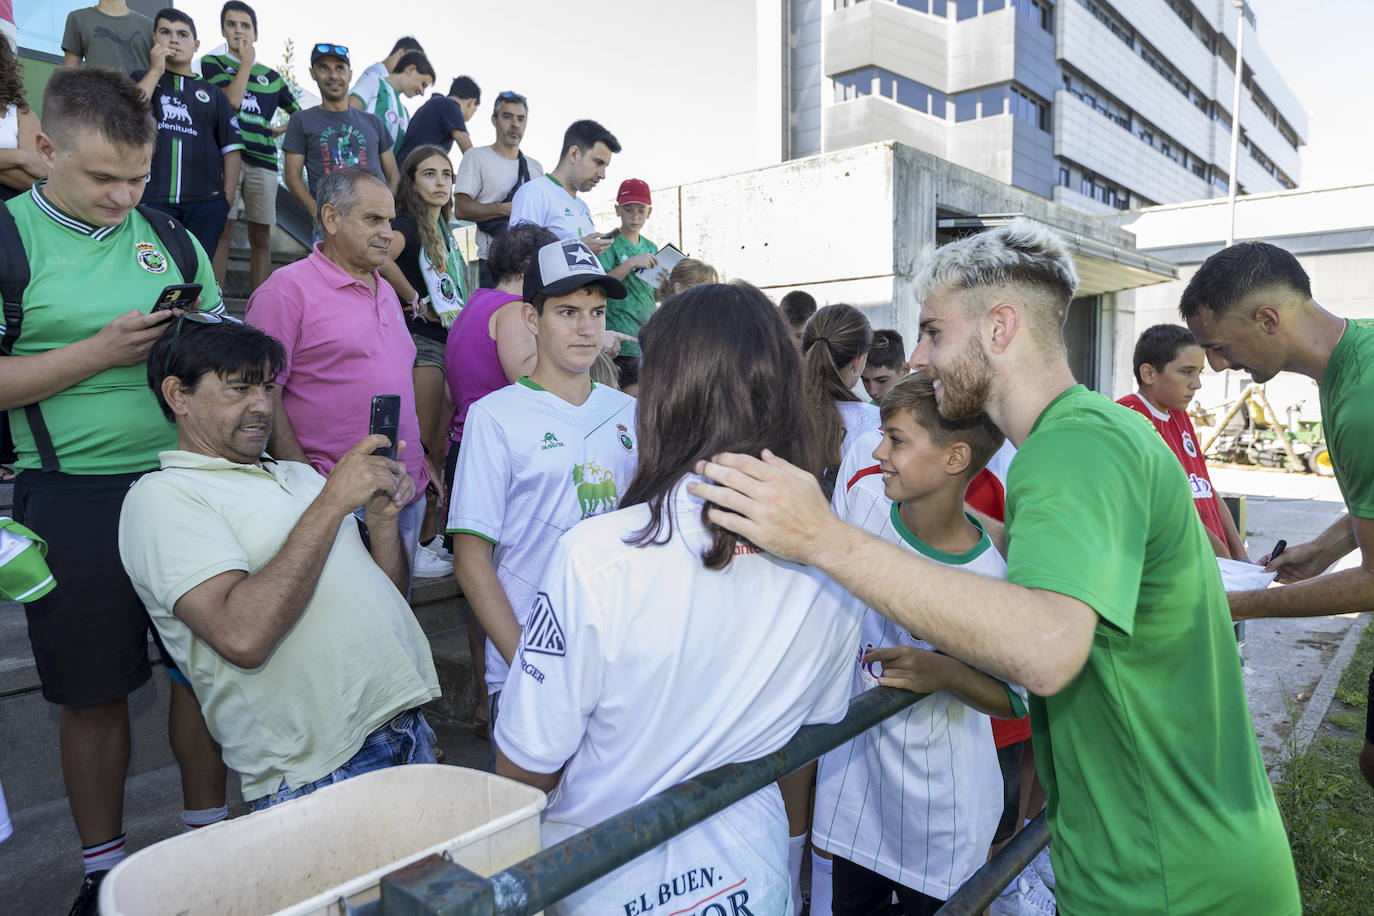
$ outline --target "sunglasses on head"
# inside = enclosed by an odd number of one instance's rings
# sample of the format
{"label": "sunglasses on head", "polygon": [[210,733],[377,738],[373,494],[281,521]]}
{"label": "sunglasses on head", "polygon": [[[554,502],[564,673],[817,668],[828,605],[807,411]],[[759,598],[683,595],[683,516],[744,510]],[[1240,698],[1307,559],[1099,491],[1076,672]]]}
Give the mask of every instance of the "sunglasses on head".
{"label": "sunglasses on head", "polygon": [[519,104],[526,105],[527,101],[526,97],[518,93],[509,90],[499,93],[496,97],[498,106],[503,102],[514,102]]}
{"label": "sunglasses on head", "polygon": [[314,46],[314,52],[319,55],[330,54],[346,58],[348,57],[349,51],[347,47],[341,45],[325,43],[320,43]]}
{"label": "sunglasses on head", "polygon": [[164,376],[170,375],[170,361],[175,351],[181,335],[183,323],[187,321],[200,325],[216,325],[222,323],[225,319],[218,315],[201,311],[186,311],[177,318],[175,328],[164,358]]}

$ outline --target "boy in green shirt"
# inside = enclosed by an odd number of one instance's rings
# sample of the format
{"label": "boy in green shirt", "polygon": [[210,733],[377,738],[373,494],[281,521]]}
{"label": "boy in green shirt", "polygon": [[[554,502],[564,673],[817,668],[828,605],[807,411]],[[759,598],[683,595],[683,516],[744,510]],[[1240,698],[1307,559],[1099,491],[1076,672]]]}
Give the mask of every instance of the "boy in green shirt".
{"label": "boy in green shirt", "polygon": [[[650,269],[656,266],[658,246],[640,233],[652,211],[652,202],[648,184],[639,179],[627,179],[619,186],[614,212],[622,219],[621,227],[613,233],[611,246],[598,257],[607,274],[623,282],[627,291],[626,299],[609,301],[606,317],[606,330],[620,332],[635,337],[655,309],[654,288],[634,272],[641,269]],[[621,343],[617,364],[623,366],[625,361],[638,359],[641,353],[636,342],[626,341]]]}

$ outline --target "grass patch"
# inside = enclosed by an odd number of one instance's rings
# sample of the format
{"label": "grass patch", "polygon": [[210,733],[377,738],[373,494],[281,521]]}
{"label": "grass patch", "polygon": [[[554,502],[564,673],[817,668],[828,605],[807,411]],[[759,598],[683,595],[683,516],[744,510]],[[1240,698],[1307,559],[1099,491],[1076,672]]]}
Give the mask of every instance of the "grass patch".
{"label": "grass patch", "polygon": [[1280,766],[1282,781],[1275,790],[1293,853],[1305,913],[1309,916],[1355,916],[1370,913],[1369,889],[1374,886],[1374,791],[1359,772],[1357,759],[1363,743],[1368,676],[1374,661],[1374,627],[1367,627],[1342,677],[1330,710],[1311,745],[1299,754],[1290,744],[1288,758]]}

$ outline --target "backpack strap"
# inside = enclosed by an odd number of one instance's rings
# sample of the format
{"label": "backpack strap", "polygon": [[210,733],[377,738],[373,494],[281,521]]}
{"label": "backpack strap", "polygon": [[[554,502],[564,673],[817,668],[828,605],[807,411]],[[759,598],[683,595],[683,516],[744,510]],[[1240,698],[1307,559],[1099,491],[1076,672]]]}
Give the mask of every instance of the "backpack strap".
{"label": "backpack strap", "polygon": [[[0,205],[0,296],[3,300],[4,332],[0,339],[0,356],[9,356],[19,335],[22,321],[22,299],[31,277],[31,273],[25,249],[15,221],[7,206]],[[56,471],[60,467],[52,440],[38,405],[30,404],[24,407],[25,416],[43,471]]]}
{"label": "backpack strap", "polygon": [[189,284],[194,282],[198,272],[199,260],[190,233],[179,221],[168,215],[139,203],[136,209],[149,223],[162,244],[167,250],[181,273],[183,283]]}
{"label": "backpack strap", "polygon": [[19,334],[22,320],[22,299],[30,278],[30,270],[25,249],[14,218],[7,206],[0,204],[0,296],[3,300],[3,312],[4,332],[0,340],[0,357],[9,355]]}

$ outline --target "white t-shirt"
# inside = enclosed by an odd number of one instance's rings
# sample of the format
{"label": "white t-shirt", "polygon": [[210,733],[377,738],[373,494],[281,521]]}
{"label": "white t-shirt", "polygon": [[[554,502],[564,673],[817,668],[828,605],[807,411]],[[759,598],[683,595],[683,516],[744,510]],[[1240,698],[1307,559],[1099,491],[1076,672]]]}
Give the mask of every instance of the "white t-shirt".
{"label": "white t-shirt", "polygon": [[[711,537],[701,521],[702,502],[686,492],[684,479],[664,502],[672,508],[672,534],[662,543],[636,548],[623,540],[648,524],[649,508],[640,504],[581,523],[560,539],[543,582],[539,610],[526,629],[516,658],[522,671],[505,686],[494,736],[499,748],[515,765],[545,774],[567,766],[545,809],[544,837],[549,843],[603,820],[683,780],[728,763],[757,759],[782,747],[804,724],[837,722],[847,710],[862,604],[817,569],[788,563],[741,543],[725,570],[708,571],[700,558]],[[604,913],[697,912],[708,898],[732,912],[732,902],[761,915],[788,912],[787,821],[777,788],[771,785],[605,878],[550,912]]]}
{"label": "white t-shirt", "polygon": [[860,435],[881,429],[881,418],[880,409],[875,405],[863,402],[837,401],[836,405],[840,413],[845,430],[845,434],[840,453],[842,458],[848,453]]}
{"label": "white t-shirt", "polygon": [[512,200],[510,222],[512,226],[522,222],[530,222],[547,228],[562,240],[574,240],[595,232],[590,210],[581,198],[568,193],[552,176],[546,174],[542,180],[532,180],[521,186]]}
{"label": "white t-shirt", "polygon": [[[1003,785],[989,718],[942,690],[820,758],[812,827],[813,842],[825,850],[929,896],[945,900],[983,864],[1003,808]],[[985,533],[974,549],[957,556],[938,551],[916,538],[902,523],[895,504],[862,480],[852,486],[838,485],[842,517],[869,532],[941,564],[996,578],[1005,578],[1006,564]],[[855,658],[876,647],[911,646],[932,651],[935,647],[869,608],[863,620],[861,646]],[[876,686],[882,665],[858,662],[853,669],[853,690],[856,695]],[[1024,688],[1006,687],[1014,709],[1024,714],[1026,699]]]}
{"label": "white t-shirt", "polygon": [[393,142],[393,151],[399,150],[409,123],[409,111],[403,104],[400,93],[386,79],[387,74],[383,73],[380,77],[369,68],[356,82],[350,93],[363,101],[363,111],[377,115],[385,124]]}
{"label": "white t-shirt", "polygon": [[[635,445],[635,400],[612,388],[594,385],[588,400],[578,407],[522,378],[519,382],[491,393],[473,403],[466,418],[447,523],[448,533],[473,533],[493,543],[497,576],[522,627],[529,615],[549,558],[559,537],[581,519],[613,510],[633,475],[639,455]],[[502,689],[510,669],[491,640],[486,641],[486,681],[490,694]]]}
{"label": "white t-shirt", "polygon": [[[503,201],[519,177],[518,159],[506,159],[491,146],[473,147],[461,157],[454,179],[453,192],[468,195],[476,203],[485,204]],[[492,237],[478,229],[477,234],[478,258],[486,259]],[[542,164],[526,154],[526,161],[531,183],[544,175]]]}

